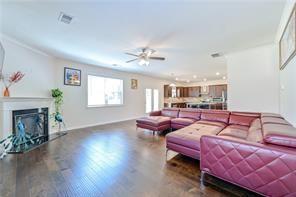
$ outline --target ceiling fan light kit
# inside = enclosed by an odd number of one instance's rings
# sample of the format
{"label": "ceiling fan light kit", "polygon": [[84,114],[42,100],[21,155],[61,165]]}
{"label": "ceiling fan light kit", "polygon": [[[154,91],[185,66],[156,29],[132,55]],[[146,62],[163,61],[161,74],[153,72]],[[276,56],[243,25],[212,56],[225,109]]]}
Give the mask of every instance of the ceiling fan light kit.
{"label": "ceiling fan light kit", "polygon": [[142,65],[148,66],[149,65],[149,61],[148,61],[143,58],[141,60],[140,58],[139,65],[144,66]]}
{"label": "ceiling fan light kit", "polygon": [[164,57],[160,57],[150,56],[157,51],[153,50],[155,49],[151,49],[146,47],[147,48],[143,48],[141,52],[139,54],[135,54],[126,52],[125,54],[137,57],[137,58],[127,61],[125,62],[128,63],[132,62],[134,61],[138,61],[136,60],[140,61],[137,63],[142,66],[144,65],[147,66],[150,64],[149,60],[160,60],[162,61],[166,59]]}

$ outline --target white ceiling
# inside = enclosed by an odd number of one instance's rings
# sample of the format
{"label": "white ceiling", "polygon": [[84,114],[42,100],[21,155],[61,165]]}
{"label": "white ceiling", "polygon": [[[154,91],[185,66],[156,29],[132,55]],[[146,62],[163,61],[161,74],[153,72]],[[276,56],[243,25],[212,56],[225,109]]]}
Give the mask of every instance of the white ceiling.
{"label": "white ceiling", "polygon": [[[210,54],[218,52],[226,53],[267,43],[273,42],[285,2],[284,0],[230,0],[186,1],[152,0],[130,1],[126,0],[92,1],[83,0],[67,1],[48,0],[25,2],[9,0],[1,2],[1,32],[7,35],[57,57],[71,59],[85,63],[108,67],[126,71],[136,72],[148,75],[169,79],[178,78],[184,80],[198,81],[204,78],[213,79],[219,79],[226,74],[226,63],[224,57],[212,58]],[[154,55],[167,57],[165,61],[151,61],[149,67],[139,66],[136,62],[129,64],[124,63],[133,57],[124,54],[124,52],[136,52],[142,47],[147,46],[158,51]],[[75,17],[70,25],[59,22],[58,18],[61,11]],[[215,72],[220,72],[221,76],[216,76]],[[118,63],[117,67],[111,66]],[[197,78],[193,79],[194,74]]]}

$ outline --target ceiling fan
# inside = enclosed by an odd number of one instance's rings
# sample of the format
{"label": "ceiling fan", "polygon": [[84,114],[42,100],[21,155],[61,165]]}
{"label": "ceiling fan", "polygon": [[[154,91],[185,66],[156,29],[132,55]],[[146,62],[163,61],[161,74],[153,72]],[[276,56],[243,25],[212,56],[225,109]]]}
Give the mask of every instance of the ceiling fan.
{"label": "ceiling fan", "polygon": [[129,55],[137,57],[137,58],[127,61],[125,62],[128,63],[139,60],[139,65],[144,65],[148,66],[149,64],[149,60],[162,60],[162,61],[166,59],[164,57],[160,57],[152,56],[151,55],[156,52],[156,50],[148,48],[148,47],[144,48],[143,48],[141,52],[138,54],[130,53],[126,52],[127,55]]}

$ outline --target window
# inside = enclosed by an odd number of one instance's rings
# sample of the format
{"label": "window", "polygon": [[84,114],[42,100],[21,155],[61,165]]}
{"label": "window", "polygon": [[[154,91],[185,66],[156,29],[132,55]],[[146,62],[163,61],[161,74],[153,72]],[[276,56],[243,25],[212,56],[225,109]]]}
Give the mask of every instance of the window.
{"label": "window", "polygon": [[148,113],[152,111],[152,110],[154,111],[159,109],[159,90],[157,89],[147,89],[145,90],[146,100],[146,104],[145,109],[146,107],[145,112]]}
{"label": "window", "polygon": [[148,113],[152,111],[152,89],[146,89],[146,113]]}
{"label": "window", "polygon": [[88,75],[88,106],[97,106],[118,105],[122,105],[123,103],[123,80],[119,79],[102,77],[98,76],[90,75]]}
{"label": "window", "polygon": [[159,109],[159,93],[158,89],[154,89],[153,92],[153,110],[155,111]]}

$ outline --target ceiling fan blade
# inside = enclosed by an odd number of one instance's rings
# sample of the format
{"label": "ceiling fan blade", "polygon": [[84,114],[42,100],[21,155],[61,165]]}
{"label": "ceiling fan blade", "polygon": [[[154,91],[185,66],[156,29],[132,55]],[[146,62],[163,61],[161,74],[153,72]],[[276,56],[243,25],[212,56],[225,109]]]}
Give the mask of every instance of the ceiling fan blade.
{"label": "ceiling fan blade", "polygon": [[128,63],[138,60],[138,58],[133,59],[125,62]]}
{"label": "ceiling fan blade", "polygon": [[126,52],[125,54],[137,57],[138,57],[140,56],[132,53]]}
{"label": "ceiling fan blade", "polygon": [[160,60],[165,60],[165,58],[163,57],[149,57],[149,59]]}

